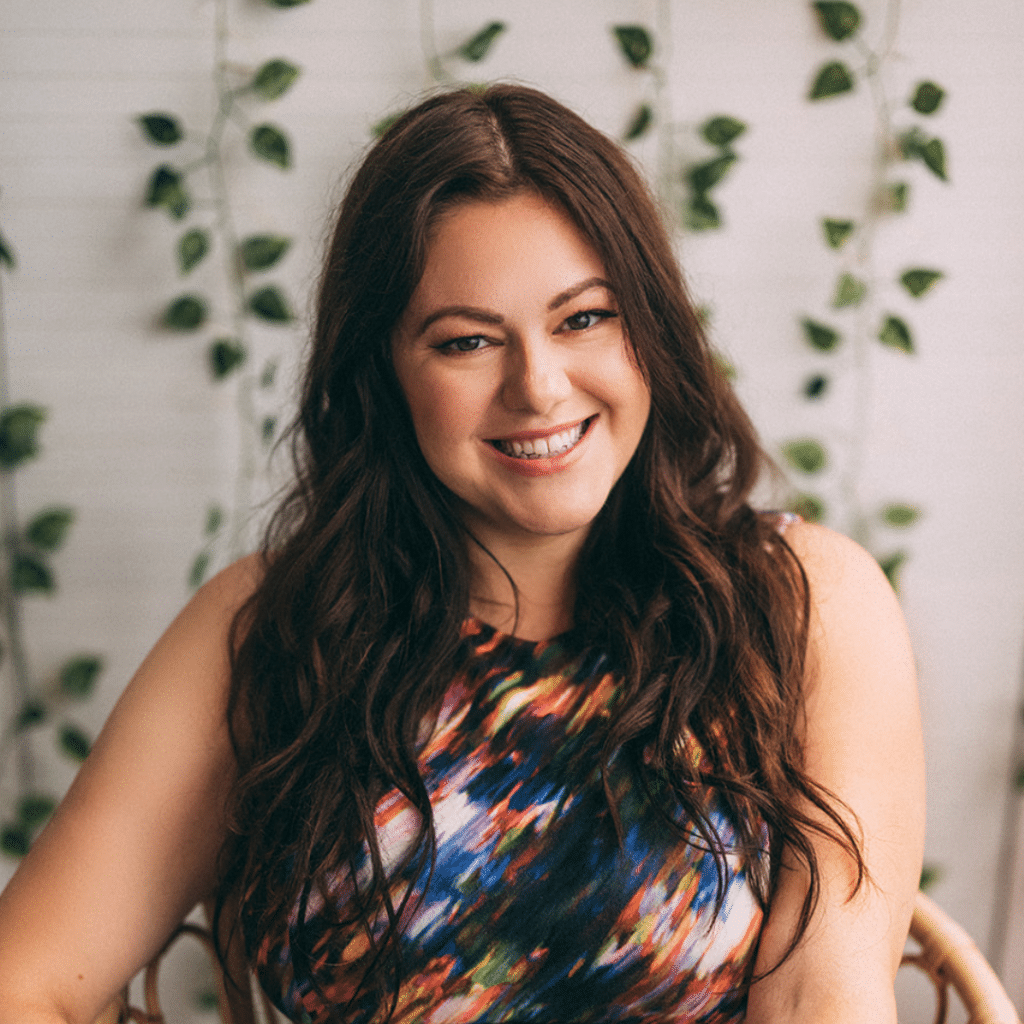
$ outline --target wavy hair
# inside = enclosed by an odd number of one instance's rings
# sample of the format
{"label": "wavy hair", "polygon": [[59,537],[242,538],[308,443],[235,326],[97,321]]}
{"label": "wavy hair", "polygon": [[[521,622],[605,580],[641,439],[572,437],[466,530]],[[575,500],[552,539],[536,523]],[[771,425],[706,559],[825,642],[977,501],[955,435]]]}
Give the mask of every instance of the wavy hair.
{"label": "wavy hair", "polygon": [[[617,296],[624,328],[651,393],[651,413],[638,449],[593,525],[579,561],[572,642],[605,650],[621,675],[621,693],[604,740],[602,766],[623,749],[644,781],[652,771],[667,779],[719,865],[720,900],[725,856],[709,814],[710,791],[723,801],[754,864],[762,863],[766,823],[773,868],[751,874],[762,907],[769,903],[784,848],[805,866],[811,879],[790,952],[806,929],[820,890],[813,838],[822,834],[844,847],[856,864],[858,888],[866,874],[858,839],[841,804],[804,774],[799,729],[809,610],[807,577],[771,519],[751,510],[749,494],[766,462],[751,425],[712,356],[652,197],[630,160],[613,142],[550,97],[522,86],[503,85],[437,94],[405,114],[377,142],[354,175],[338,216],[323,271],[299,414],[291,432],[297,479],[266,534],[264,581],[235,620],[229,722],[239,768],[230,814],[235,841],[225,847],[218,917],[231,895],[251,954],[262,937],[301,927],[309,900],[328,908],[340,877],[349,879],[355,895],[328,925],[338,931],[359,924],[375,950],[363,986],[398,997],[398,937],[405,903],[394,907],[372,817],[380,795],[396,786],[421,814],[417,841],[399,866],[429,870],[435,846],[429,800],[416,760],[418,734],[458,670],[460,626],[469,613],[469,543],[449,491],[433,476],[419,450],[391,361],[391,335],[421,276],[435,219],[457,203],[502,200],[528,189],[563,211],[600,258]],[[711,769],[702,776],[680,753],[679,740],[688,726],[705,749]],[[356,863],[365,842],[373,871],[356,881]],[[297,970],[309,969],[301,941],[292,941]]]}

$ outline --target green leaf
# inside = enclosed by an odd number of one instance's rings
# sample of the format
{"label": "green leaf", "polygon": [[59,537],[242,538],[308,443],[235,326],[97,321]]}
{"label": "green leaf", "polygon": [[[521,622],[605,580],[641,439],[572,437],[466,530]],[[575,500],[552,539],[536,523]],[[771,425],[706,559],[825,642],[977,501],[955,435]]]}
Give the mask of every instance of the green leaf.
{"label": "green leaf", "polygon": [[260,158],[274,164],[282,169],[287,169],[291,162],[289,141],[281,130],[270,124],[264,123],[253,128],[250,137],[250,144],[253,151]]}
{"label": "green leaf", "polygon": [[946,162],[944,145],[940,139],[936,138],[929,139],[916,127],[900,135],[898,141],[901,153],[905,159],[916,159],[921,161],[938,177],[943,181],[947,180]]}
{"label": "green leaf", "polygon": [[379,138],[385,134],[387,130],[399,120],[404,115],[405,110],[384,116],[372,126],[371,131],[375,138]]}
{"label": "green leaf", "polygon": [[262,420],[261,427],[261,434],[262,440],[265,445],[269,445],[272,441],[276,430],[277,422],[276,417],[268,416]]}
{"label": "green leaf", "polygon": [[28,701],[23,705],[16,718],[14,724],[15,731],[20,732],[44,722],[47,717],[47,709],[45,704],[36,698]]}
{"label": "green leaf", "polygon": [[217,534],[223,524],[224,518],[224,513],[220,506],[214,505],[209,507],[204,531],[206,535],[211,537]]}
{"label": "green leaf", "polygon": [[809,100],[817,100],[841,94],[854,89],[854,79],[852,74],[842,62],[832,62],[823,66],[819,71],[809,93]]}
{"label": "green leaf", "polygon": [[269,268],[279,261],[290,246],[290,239],[284,236],[272,235],[254,235],[243,240],[239,245],[239,256],[246,269],[250,271],[261,271]]}
{"label": "green leaf", "polygon": [[44,408],[32,405],[18,405],[4,410],[0,416],[0,470],[10,470],[20,465],[38,454],[38,429],[47,417]]}
{"label": "green leaf", "polygon": [[79,699],[87,697],[93,692],[96,680],[103,666],[102,659],[92,656],[80,656],[70,660],[61,668],[59,676],[59,683],[61,691],[68,696]]}
{"label": "green leaf", "polygon": [[715,365],[718,370],[727,381],[732,382],[736,380],[738,375],[736,368],[732,362],[721,353],[717,351],[712,351],[712,357]]}
{"label": "green leaf", "polygon": [[0,829],[0,852],[8,857],[19,858],[27,855],[30,845],[30,837],[28,829],[20,823],[5,823]]}
{"label": "green leaf", "polygon": [[468,62],[478,62],[486,56],[497,37],[505,30],[506,26],[503,22],[495,21],[490,23],[459,47],[457,51],[458,55]]}
{"label": "green leaf", "polygon": [[74,760],[84,761],[88,755],[91,748],[90,741],[83,731],[71,724],[67,724],[62,727],[58,736],[58,747],[66,755]]}
{"label": "green leaf", "polygon": [[940,271],[921,268],[915,268],[907,271],[901,276],[900,281],[904,288],[914,297],[920,297],[930,290],[933,285],[945,275]]}
{"label": "green leaf", "polygon": [[907,559],[907,552],[903,551],[897,551],[890,555],[878,559],[878,563],[893,589],[898,592],[899,588],[899,584],[900,572]]}
{"label": "green leaf", "polygon": [[944,144],[939,138],[932,138],[920,148],[920,158],[929,169],[942,181],[948,181]]}
{"label": "green leaf", "polygon": [[74,511],[66,507],[54,507],[37,514],[30,522],[26,529],[26,539],[37,548],[47,551],[55,551],[61,547],[74,520]]}
{"label": "green leaf", "polygon": [[163,314],[162,321],[163,326],[174,330],[185,331],[192,331],[197,329],[205,323],[208,312],[205,300],[200,296],[192,294],[185,294],[172,301]]}
{"label": "green leaf", "polygon": [[861,14],[854,4],[840,0],[829,2],[822,1],[814,4],[824,31],[834,40],[841,41],[849,37],[857,31],[861,22]]}
{"label": "green leaf", "polygon": [[6,266],[8,270],[14,270],[16,266],[16,260],[12,250],[4,237],[0,234],[0,263]]}
{"label": "green leaf", "polygon": [[149,207],[164,208],[175,219],[181,220],[188,213],[191,203],[184,186],[184,177],[177,171],[168,165],[161,165],[155,169],[150,178],[144,203]]}
{"label": "green leaf", "polygon": [[190,569],[188,580],[188,584],[191,589],[196,589],[202,584],[206,575],[210,561],[210,554],[204,551],[198,554],[194,560]]}
{"label": "green leaf", "polygon": [[625,133],[624,138],[625,141],[632,141],[642,136],[647,132],[651,125],[653,120],[653,110],[650,104],[644,102],[637,109]]}
{"label": "green leaf", "polygon": [[686,210],[685,222],[687,227],[694,231],[717,229],[721,226],[721,217],[718,209],[703,193],[698,193],[692,196]]}
{"label": "green leaf", "polygon": [[905,322],[899,318],[891,315],[886,317],[878,336],[878,340],[885,346],[894,348],[909,354],[914,353],[914,348],[911,333]]}
{"label": "green leaf", "polygon": [[867,291],[867,287],[865,283],[850,273],[844,273],[839,278],[832,304],[837,309],[858,305],[863,299]]}
{"label": "green leaf", "polygon": [[942,871],[938,866],[931,864],[923,864],[919,880],[919,890],[926,891],[932,887],[942,877]]}
{"label": "green leaf", "polygon": [[811,347],[819,351],[828,352],[834,350],[842,340],[840,334],[832,328],[818,322],[805,318],[801,322],[806,338]]}
{"label": "green leaf", "polygon": [[787,443],[783,448],[783,454],[787,462],[794,468],[806,474],[812,474],[822,471],[827,463],[827,456],[824,448],[818,441],[811,439],[801,439]]}
{"label": "green leaf", "polygon": [[36,793],[27,795],[21,798],[18,804],[18,817],[22,825],[29,830],[36,828],[47,820],[56,808],[57,803],[56,799],[49,795]]}
{"label": "green leaf", "polygon": [[809,522],[820,523],[825,519],[827,512],[825,502],[819,497],[809,493],[801,493],[794,498],[788,506],[788,511],[794,512]]}
{"label": "green leaf", "polygon": [[885,506],[882,511],[882,518],[886,525],[896,528],[902,528],[912,525],[920,516],[920,510],[913,506],[902,503],[892,503]]}
{"label": "green leaf", "polygon": [[274,361],[270,360],[264,366],[261,372],[260,380],[259,384],[262,389],[268,389],[273,387],[276,375],[277,365]]}
{"label": "green leaf", "polygon": [[853,232],[855,228],[855,222],[848,220],[823,219],[822,226],[828,245],[834,249],[839,249]]}
{"label": "green leaf", "polygon": [[274,286],[266,286],[251,295],[248,303],[250,311],[261,319],[273,323],[288,323],[292,318],[292,314],[287,302],[280,290]]}
{"label": "green leaf", "polygon": [[162,146],[169,146],[178,143],[184,136],[177,119],[172,115],[164,113],[152,113],[138,117],[138,121],[147,138],[151,143]]}
{"label": "green leaf", "polygon": [[251,87],[256,94],[265,100],[272,100],[280,97],[289,89],[299,75],[300,71],[298,67],[283,59],[273,59],[263,64],[258,70],[251,83]]}
{"label": "green leaf", "polygon": [[823,397],[828,387],[828,378],[820,374],[816,374],[808,378],[804,383],[803,390],[805,397],[811,400],[816,400]]}
{"label": "green leaf", "polygon": [[888,184],[885,188],[881,198],[880,205],[883,211],[899,213],[906,211],[909,199],[909,185],[905,182],[894,182]]}
{"label": "green leaf", "polygon": [[923,81],[918,84],[910,101],[912,108],[920,114],[929,115],[936,112],[944,99],[945,93],[941,87],[929,81]]}
{"label": "green leaf", "polygon": [[645,68],[653,52],[653,42],[647,29],[639,25],[620,25],[613,28],[620,50],[630,64],[635,68]]}
{"label": "green leaf", "polygon": [[244,363],[247,353],[243,345],[234,339],[228,338],[220,338],[211,343],[208,352],[209,364],[212,375],[217,380],[223,379]]}
{"label": "green leaf", "polygon": [[180,272],[184,275],[190,272],[208,253],[210,246],[209,236],[204,230],[196,228],[189,231],[181,238],[178,244],[178,255]]}
{"label": "green leaf", "polygon": [[721,115],[710,119],[702,126],[701,133],[706,141],[713,145],[723,147],[727,146],[735,139],[745,132],[747,126],[744,122],[727,115]]}
{"label": "green leaf", "polygon": [[55,581],[51,571],[44,561],[30,553],[20,552],[13,557],[11,568],[11,587],[17,593],[52,593],[55,588]]}
{"label": "green leaf", "polygon": [[211,1013],[216,1012],[219,1008],[219,999],[216,991],[209,989],[204,989],[195,993],[194,998],[194,1004],[197,1010],[204,1013]]}
{"label": "green leaf", "polygon": [[688,171],[688,178],[692,188],[698,193],[705,193],[721,181],[738,158],[735,154],[727,152],[709,162],[691,167]]}

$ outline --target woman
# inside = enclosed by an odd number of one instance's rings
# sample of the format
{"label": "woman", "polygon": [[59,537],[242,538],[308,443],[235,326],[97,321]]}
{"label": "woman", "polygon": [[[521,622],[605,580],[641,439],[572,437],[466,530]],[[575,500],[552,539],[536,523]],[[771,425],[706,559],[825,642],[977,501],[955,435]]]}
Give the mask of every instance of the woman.
{"label": "woman", "polygon": [[551,99],[525,88],[501,86],[433,97],[405,115],[381,139],[352,180],[327,257],[295,440],[299,477],[259,556],[233,565],[203,588],[164,636],[131,683],[59,812],[26,859],[0,906],[0,1022],[89,1021],[197,901],[216,895],[219,934],[240,940],[267,990],[294,1021],[510,1021],[895,1022],[892,986],[919,873],[923,824],[922,763],[911,657],[894,596],[872,560],[852,543],[818,527],[752,511],[747,500],[763,461],[751,427],[713,363],[648,192],[618,147]]}

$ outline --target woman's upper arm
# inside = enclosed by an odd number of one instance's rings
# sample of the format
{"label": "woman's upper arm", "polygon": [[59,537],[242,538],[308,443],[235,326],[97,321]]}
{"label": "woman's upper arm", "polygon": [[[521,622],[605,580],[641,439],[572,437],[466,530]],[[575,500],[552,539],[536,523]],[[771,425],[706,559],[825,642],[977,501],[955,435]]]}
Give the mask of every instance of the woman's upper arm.
{"label": "woman's upper arm", "polygon": [[234,564],[203,587],[163,635],[121,697],[64,801],[0,898],[0,1024],[30,1019],[30,1010],[88,1024],[132,974],[157,952],[169,932],[216,883],[216,858],[224,839],[224,801],[235,770],[225,717],[229,681],[228,634],[232,618],[258,581],[258,563],[253,558]]}
{"label": "woman's upper arm", "polygon": [[[805,771],[852,810],[863,833],[863,853],[870,879],[850,898],[856,875],[852,859],[833,841],[814,839],[822,886],[819,907],[801,944],[779,970],[751,987],[748,1021],[879,1022],[896,1022],[891,982],[899,963],[919,879],[924,835],[924,766],[914,664],[902,615],[891,588],[872,557],[852,542],[820,527],[799,523],[785,535],[807,572],[812,602],[805,701]],[[783,867],[762,936],[757,965],[758,974],[774,967],[790,940],[807,887],[806,872],[783,852]]]}

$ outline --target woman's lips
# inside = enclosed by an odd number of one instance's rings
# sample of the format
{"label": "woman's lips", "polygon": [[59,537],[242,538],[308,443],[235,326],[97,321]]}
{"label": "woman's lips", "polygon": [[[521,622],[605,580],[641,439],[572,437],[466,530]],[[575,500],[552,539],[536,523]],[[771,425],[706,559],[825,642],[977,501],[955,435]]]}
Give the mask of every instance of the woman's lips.
{"label": "woman's lips", "polygon": [[544,475],[562,470],[576,459],[569,459],[579,450],[597,418],[595,415],[568,425],[562,425],[552,429],[519,432],[508,437],[489,440],[488,445],[503,465],[522,475],[531,476]]}

